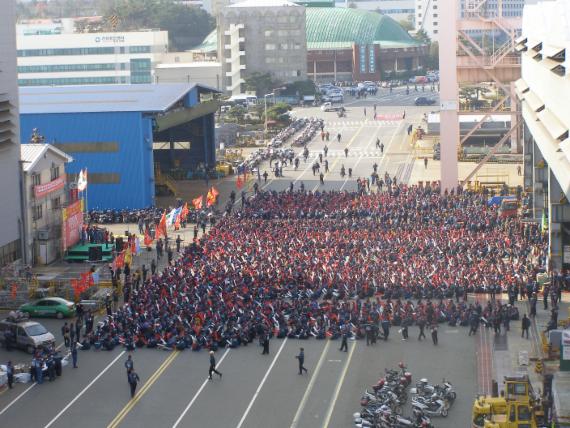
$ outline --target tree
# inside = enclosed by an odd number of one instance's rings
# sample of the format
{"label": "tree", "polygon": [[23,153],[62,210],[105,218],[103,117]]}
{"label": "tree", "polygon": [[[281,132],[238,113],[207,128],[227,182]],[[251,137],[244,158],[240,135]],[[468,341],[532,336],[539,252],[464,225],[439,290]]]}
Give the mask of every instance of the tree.
{"label": "tree", "polygon": [[273,79],[270,73],[253,72],[249,76],[245,78],[245,87],[247,91],[255,92],[258,97],[262,97],[270,92],[274,88],[278,86],[278,82]]}
{"label": "tree", "polygon": [[129,31],[144,28],[158,28],[169,32],[171,50],[187,50],[200,43],[212,30],[215,26],[215,19],[201,8],[190,7],[177,3],[173,0],[118,0],[113,3],[104,2],[103,14],[106,22],[111,22],[113,16],[118,18],[117,31]]}
{"label": "tree", "polygon": [[415,35],[414,38],[421,43],[429,45],[431,42],[431,40],[429,36],[423,28],[419,30],[418,30]]}
{"label": "tree", "polygon": [[431,70],[439,69],[439,46],[438,42],[432,42],[429,46],[428,55],[426,61],[426,68],[433,69]]}
{"label": "tree", "polygon": [[292,83],[286,84],[284,89],[279,92],[280,95],[289,96],[297,96],[302,97],[308,95],[316,95],[317,91],[314,81],[309,79],[302,81],[297,81]]}

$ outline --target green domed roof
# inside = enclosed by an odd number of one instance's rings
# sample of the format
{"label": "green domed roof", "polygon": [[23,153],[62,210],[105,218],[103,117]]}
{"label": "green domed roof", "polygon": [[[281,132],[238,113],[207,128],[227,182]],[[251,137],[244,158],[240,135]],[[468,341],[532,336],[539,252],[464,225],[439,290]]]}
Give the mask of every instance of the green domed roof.
{"label": "green domed roof", "polygon": [[388,47],[404,47],[420,45],[399,24],[390,17],[374,12],[339,7],[337,8],[306,8],[306,31],[307,45],[309,49],[347,47],[353,44],[371,44],[375,42]]}

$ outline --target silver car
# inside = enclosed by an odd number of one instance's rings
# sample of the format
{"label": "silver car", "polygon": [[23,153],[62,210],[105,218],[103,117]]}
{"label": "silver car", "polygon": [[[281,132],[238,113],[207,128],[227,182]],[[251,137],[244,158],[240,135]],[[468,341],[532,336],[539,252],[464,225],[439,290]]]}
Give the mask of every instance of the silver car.
{"label": "silver car", "polygon": [[42,324],[34,321],[16,321],[4,320],[0,322],[0,342],[5,345],[6,333],[12,336],[12,346],[25,350],[32,355],[38,347],[44,347],[55,344],[55,336],[47,330]]}

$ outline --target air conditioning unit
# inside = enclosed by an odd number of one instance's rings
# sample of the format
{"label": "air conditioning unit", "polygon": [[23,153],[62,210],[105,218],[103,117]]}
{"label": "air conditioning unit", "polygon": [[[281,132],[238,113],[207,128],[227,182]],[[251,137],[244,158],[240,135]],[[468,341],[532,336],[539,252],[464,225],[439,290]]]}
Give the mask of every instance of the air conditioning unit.
{"label": "air conditioning unit", "polygon": [[37,230],[37,236],[38,240],[42,240],[44,241],[49,240],[49,230],[47,229]]}

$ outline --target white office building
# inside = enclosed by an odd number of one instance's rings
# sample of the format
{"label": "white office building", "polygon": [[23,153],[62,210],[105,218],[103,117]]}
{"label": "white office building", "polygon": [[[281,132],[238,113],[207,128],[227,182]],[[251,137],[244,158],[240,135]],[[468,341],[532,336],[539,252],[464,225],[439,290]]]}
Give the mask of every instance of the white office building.
{"label": "white office building", "polygon": [[0,218],[2,222],[0,229],[0,268],[16,260],[21,258],[22,243],[20,239],[23,230],[19,163],[20,155],[18,100],[18,91],[16,65],[15,2],[10,1],[3,3],[0,15],[0,195],[2,202],[0,206]]}
{"label": "white office building", "polygon": [[438,41],[439,35],[439,8],[441,0],[415,0],[415,27],[416,31],[423,30],[429,36],[432,41]]}
{"label": "white office building", "polygon": [[62,26],[59,33],[49,34],[43,32],[38,35],[32,30],[39,27],[35,24],[26,31],[23,25],[19,27],[17,40],[18,52],[18,82],[20,86],[27,86],[105,84],[133,84],[152,83],[154,79],[154,69],[163,54],[168,51],[168,33],[163,31],[116,32],[112,33],[70,33]]}
{"label": "white office building", "polygon": [[415,18],[415,0],[352,0],[348,1],[342,0],[336,0],[335,5],[337,7],[345,7],[354,6],[360,10],[375,11],[387,16],[388,16],[397,21],[409,21],[413,23]]}

